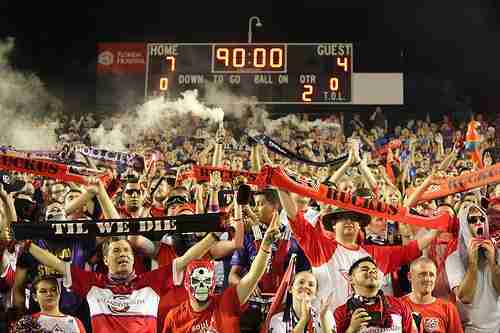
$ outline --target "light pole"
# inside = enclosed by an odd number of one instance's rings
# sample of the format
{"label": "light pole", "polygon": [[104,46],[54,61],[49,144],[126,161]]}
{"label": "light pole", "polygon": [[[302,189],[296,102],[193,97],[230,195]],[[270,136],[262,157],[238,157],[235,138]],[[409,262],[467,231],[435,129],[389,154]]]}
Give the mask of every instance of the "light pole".
{"label": "light pole", "polygon": [[258,27],[262,27],[262,24],[258,16],[253,16],[249,19],[248,28],[248,43],[251,43],[252,41],[252,23],[255,19],[256,23],[255,26]]}

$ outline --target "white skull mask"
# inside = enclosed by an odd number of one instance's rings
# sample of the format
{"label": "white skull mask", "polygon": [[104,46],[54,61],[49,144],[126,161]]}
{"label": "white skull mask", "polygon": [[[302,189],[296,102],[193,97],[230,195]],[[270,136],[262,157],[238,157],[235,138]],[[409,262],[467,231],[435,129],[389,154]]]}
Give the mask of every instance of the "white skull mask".
{"label": "white skull mask", "polygon": [[213,292],[214,282],[214,272],[205,267],[198,267],[193,270],[190,276],[190,291],[191,295],[198,301],[205,302]]}

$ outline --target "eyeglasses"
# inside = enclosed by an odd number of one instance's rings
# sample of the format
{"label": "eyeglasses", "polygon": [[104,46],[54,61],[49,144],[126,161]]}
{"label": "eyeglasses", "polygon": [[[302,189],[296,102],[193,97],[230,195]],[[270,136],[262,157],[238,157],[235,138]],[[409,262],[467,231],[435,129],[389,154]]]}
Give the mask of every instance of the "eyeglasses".
{"label": "eyeglasses", "polygon": [[468,219],[468,224],[477,224],[479,222],[484,223],[486,222],[486,218],[483,216],[469,216]]}

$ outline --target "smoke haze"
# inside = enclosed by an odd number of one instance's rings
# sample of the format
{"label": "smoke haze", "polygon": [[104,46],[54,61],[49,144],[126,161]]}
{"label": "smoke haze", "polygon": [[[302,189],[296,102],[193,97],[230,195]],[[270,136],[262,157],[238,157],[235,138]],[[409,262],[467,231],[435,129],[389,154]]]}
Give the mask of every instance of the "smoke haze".
{"label": "smoke haze", "polygon": [[10,64],[9,57],[15,46],[14,39],[10,38],[0,42],[0,115],[2,127],[0,134],[0,145],[10,145],[20,149],[46,149],[55,147],[57,139],[55,131],[58,125],[55,117],[62,109],[62,103],[48,92],[43,83],[35,74],[16,71]]}

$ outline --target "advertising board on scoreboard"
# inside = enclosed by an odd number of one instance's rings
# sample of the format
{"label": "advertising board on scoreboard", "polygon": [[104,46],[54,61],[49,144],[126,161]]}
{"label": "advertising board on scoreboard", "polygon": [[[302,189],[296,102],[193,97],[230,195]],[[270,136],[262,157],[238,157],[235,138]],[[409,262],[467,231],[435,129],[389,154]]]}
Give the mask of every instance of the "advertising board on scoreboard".
{"label": "advertising board on scoreboard", "polygon": [[174,97],[187,90],[196,89],[202,91],[206,85],[210,83],[222,85],[236,95],[247,96],[254,96],[260,104],[331,104],[352,102],[351,87],[351,80],[353,69],[353,55],[354,51],[352,43],[255,43],[251,44],[219,43],[187,44],[179,43],[152,43],[147,45],[147,53],[145,97],[164,95]]}

